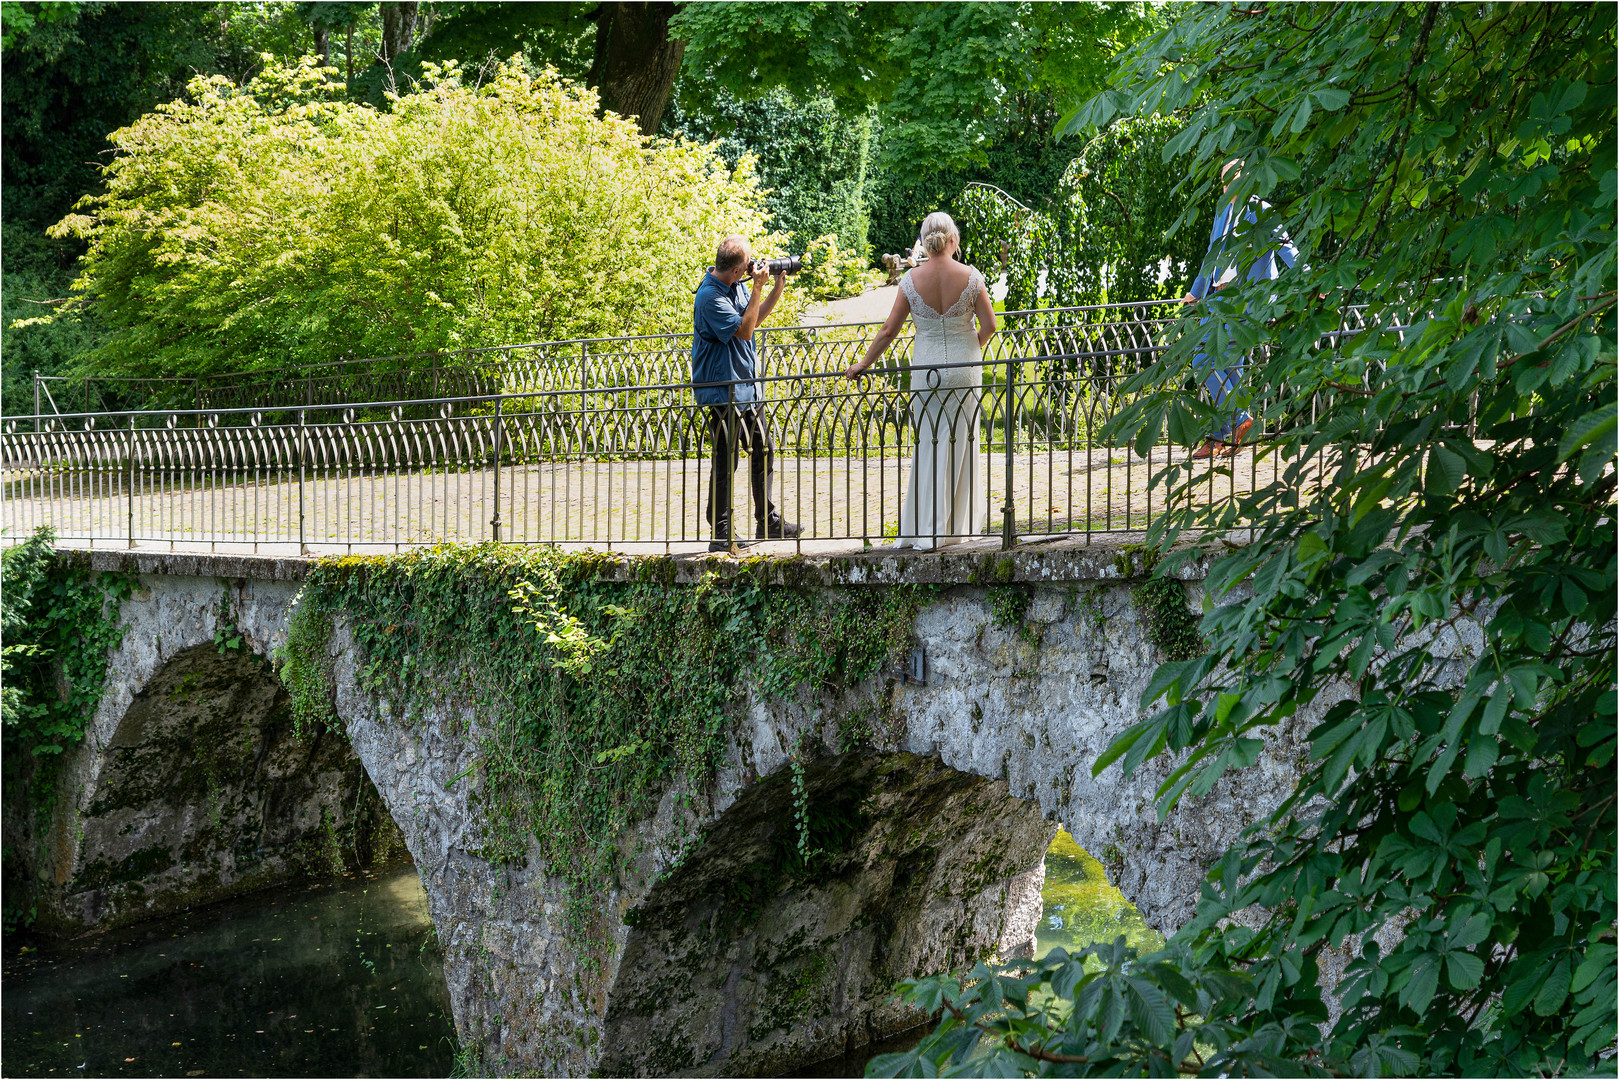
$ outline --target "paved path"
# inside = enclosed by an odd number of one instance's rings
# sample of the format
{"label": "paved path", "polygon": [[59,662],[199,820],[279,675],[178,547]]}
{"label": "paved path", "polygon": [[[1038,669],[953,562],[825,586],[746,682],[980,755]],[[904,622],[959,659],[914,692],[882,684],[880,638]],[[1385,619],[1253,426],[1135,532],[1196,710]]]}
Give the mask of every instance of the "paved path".
{"label": "paved path", "polygon": [[805,315],[806,324],[824,323],[847,324],[886,320],[891,311],[899,286],[879,286],[860,295],[831,301],[820,307],[809,309]]}
{"label": "paved path", "polygon": [[[63,541],[101,546],[159,546],[176,550],[250,547],[272,552],[301,543],[316,551],[383,549],[445,541],[481,541],[492,537],[496,484],[493,468],[395,471],[360,469],[308,473],[300,486],[296,473],[230,471],[218,476],[174,472],[138,480],[131,493],[119,469],[6,477],[1,523],[9,540],[49,523]],[[703,514],[708,478],[705,459],[574,461],[504,467],[499,474],[500,540],[654,551],[700,550],[709,535]],[[1120,448],[1015,454],[1011,487],[1018,533],[1028,537],[1142,532],[1162,511],[1163,490],[1150,488],[1149,478],[1169,462],[1169,449],[1157,449],[1148,461]],[[908,454],[881,458],[785,457],[776,462],[776,496],[783,515],[804,525],[805,550],[842,550],[895,536],[911,465]],[[1201,497],[1219,500],[1273,481],[1276,463],[1247,451],[1215,471],[1199,465]],[[1005,457],[984,455],[977,459],[991,514],[983,532],[998,539],[1007,484]],[[739,521],[752,522],[745,460],[736,473]]]}

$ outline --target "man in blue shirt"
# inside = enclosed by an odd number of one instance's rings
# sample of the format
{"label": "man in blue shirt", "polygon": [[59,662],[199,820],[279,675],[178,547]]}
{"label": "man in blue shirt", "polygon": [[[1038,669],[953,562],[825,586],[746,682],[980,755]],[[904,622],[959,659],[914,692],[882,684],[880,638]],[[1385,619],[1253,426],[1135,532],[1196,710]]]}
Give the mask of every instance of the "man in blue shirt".
{"label": "man in blue shirt", "polygon": [[[732,538],[733,477],[739,450],[745,447],[749,454],[757,539],[781,539],[799,536],[798,525],[783,520],[771,499],[774,449],[763,407],[754,332],[780,299],[785,276],[777,273],[769,297],[762,297],[762,287],[771,275],[755,262],[747,239],[733,234],[720,242],[714,264],[705,275],[695,294],[691,358],[696,402],[707,407],[707,429],[712,448],[711,470],[706,517],[713,528],[710,551],[730,550]],[[752,292],[741,282],[751,276]]]}
{"label": "man in blue shirt", "polygon": [[[1198,303],[1206,296],[1211,286],[1218,292],[1237,279],[1240,268],[1233,262],[1235,251],[1229,257],[1226,251],[1229,241],[1243,236],[1249,226],[1258,224],[1258,212],[1269,210],[1270,206],[1255,195],[1239,213],[1234,196],[1222,206],[1213,224],[1204,272],[1199,274],[1182,302],[1189,305]],[[1284,268],[1291,269],[1299,254],[1284,231],[1278,228],[1272,232],[1272,245],[1249,267],[1245,277],[1248,281],[1275,281]],[[1245,410],[1238,409],[1232,418],[1192,453],[1194,460],[1234,454],[1251,427],[1252,421]],[[1244,369],[1240,359],[1232,368],[1214,371],[1205,378],[1204,385],[1218,409],[1235,389]],[[1226,180],[1224,190],[1229,192],[1240,176],[1241,160],[1232,160],[1222,167],[1221,174]],[[1212,366],[1207,353],[1200,350],[1193,358],[1193,371]]]}

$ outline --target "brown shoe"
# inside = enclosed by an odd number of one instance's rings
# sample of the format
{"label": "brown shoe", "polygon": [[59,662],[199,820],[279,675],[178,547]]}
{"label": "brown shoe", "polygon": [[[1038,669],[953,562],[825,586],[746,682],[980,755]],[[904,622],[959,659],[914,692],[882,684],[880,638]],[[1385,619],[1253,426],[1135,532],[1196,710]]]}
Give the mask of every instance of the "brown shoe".
{"label": "brown shoe", "polygon": [[1212,458],[1224,452],[1225,444],[1217,440],[1208,439],[1197,449],[1192,452],[1191,456],[1192,460],[1203,460]]}
{"label": "brown shoe", "polygon": [[1252,426],[1252,419],[1247,419],[1235,428],[1231,442],[1223,448],[1221,452],[1223,456],[1233,456],[1238,452],[1245,437]]}

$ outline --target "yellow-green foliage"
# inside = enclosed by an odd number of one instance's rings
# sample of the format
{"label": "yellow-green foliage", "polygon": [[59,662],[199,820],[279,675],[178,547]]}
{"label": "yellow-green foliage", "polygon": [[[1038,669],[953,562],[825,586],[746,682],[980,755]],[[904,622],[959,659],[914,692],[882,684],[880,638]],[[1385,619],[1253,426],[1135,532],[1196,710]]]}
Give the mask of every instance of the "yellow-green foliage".
{"label": "yellow-green foliage", "polygon": [[836,234],[827,234],[810,241],[803,254],[804,267],[795,284],[816,299],[827,300],[861,295],[867,288],[879,285],[885,280],[882,272],[870,269],[866,258],[861,252],[840,249]]}
{"label": "yellow-green foliage", "polygon": [[[569,337],[689,330],[693,290],[723,234],[742,231],[764,252],[773,251],[750,158],[731,172],[709,147],[646,139],[625,119],[597,115],[595,92],[567,84],[551,70],[534,77],[507,65],[476,85],[453,65],[430,66],[421,86],[393,98],[388,112],[338,99],[309,61],[294,70],[272,65],[243,89],[218,76],[193,80],[188,100],[165,104],[110,137],[118,151],[106,169],[107,193],[86,199],[52,231],[89,241],[76,287],[114,330],[97,355],[102,369],[185,374]],[[792,318],[799,305],[787,301],[774,321]]]}
{"label": "yellow-green foliage", "polygon": [[1111,942],[1122,935],[1128,944],[1144,954],[1162,948],[1163,937],[1146,924],[1138,909],[1116,888],[1108,883],[1102,864],[1077,844],[1067,830],[1060,830],[1046,852],[1046,879],[1042,891],[1042,921],[1037,933],[1040,956],[1059,945],[1074,954],[1093,944]]}

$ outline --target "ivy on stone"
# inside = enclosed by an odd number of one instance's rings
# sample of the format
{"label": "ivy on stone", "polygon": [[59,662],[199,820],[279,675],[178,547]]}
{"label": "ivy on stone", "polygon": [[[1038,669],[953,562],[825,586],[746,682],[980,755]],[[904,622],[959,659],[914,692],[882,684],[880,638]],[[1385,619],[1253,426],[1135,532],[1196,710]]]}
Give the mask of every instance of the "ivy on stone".
{"label": "ivy on stone", "polygon": [[16,753],[57,758],[80,741],[101,700],[107,673],[108,654],[123,638],[119,617],[122,601],[132,593],[136,579],[124,573],[93,573],[82,553],[56,552],[52,530],[43,527],[23,543],[0,550],[0,627],[5,635],[0,657],[3,666],[3,717],[6,757],[11,760]]}
{"label": "ivy on stone", "polygon": [[[334,723],[329,638],[339,618],[360,650],[362,687],[389,703],[395,721],[410,724],[430,707],[474,717],[464,735],[479,746],[479,763],[461,782],[475,784],[483,812],[482,856],[498,863],[537,858],[572,887],[569,931],[580,943],[598,942],[599,892],[620,867],[623,830],[652,812],[670,786],[701,794],[724,763],[743,691],[749,680],[769,697],[806,692],[837,695],[869,678],[909,649],[915,616],[932,591],[915,585],[845,591],[838,599],[800,588],[763,585],[756,573],[725,580],[711,574],[694,585],[672,585],[673,563],[647,560],[639,584],[603,580],[601,556],[485,544],[441,547],[394,556],[331,558],[315,563],[292,615],[281,667],[299,724]],[[821,844],[806,836],[805,859]],[[813,811],[799,823],[813,828]]]}
{"label": "ivy on stone", "polygon": [[83,552],[56,552],[52,530],[43,527],[22,543],[0,550],[0,758],[7,825],[4,869],[7,883],[3,919],[6,930],[32,923],[38,909],[26,900],[31,890],[20,869],[30,861],[16,846],[40,842],[54,808],[64,757],[81,742],[101,702],[107,677],[109,654],[122,640],[121,604],[133,591],[137,580],[130,574],[91,572]]}

